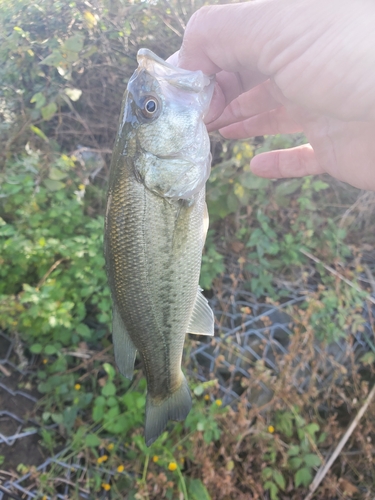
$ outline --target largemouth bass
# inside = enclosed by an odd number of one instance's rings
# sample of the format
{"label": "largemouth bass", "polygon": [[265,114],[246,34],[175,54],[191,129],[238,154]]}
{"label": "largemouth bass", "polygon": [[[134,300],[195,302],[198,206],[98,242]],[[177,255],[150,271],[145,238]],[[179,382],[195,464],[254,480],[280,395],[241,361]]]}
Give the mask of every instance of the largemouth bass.
{"label": "largemouth bass", "polygon": [[147,49],[140,49],[137,57],[139,66],[129,81],[125,94],[118,132],[111,164],[106,214],[105,243],[106,266],[113,304],[113,326],[112,331],[116,363],[121,374],[131,379],[133,375],[135,356],[139,351],[147,381],[145,439],[148,446],[163,432],[169,420],[184,420],[191,409],[192,402],[189,388],[181,369],[184,340],[187,333],[214,335],[213,313],[198,286],[202,252],[208,225],[208,218],[205,200],[205,184],[210,172],[211,159],[208,135],[202,119],[212,98],[213,82],[200,71],[192,72],[171,66]]}

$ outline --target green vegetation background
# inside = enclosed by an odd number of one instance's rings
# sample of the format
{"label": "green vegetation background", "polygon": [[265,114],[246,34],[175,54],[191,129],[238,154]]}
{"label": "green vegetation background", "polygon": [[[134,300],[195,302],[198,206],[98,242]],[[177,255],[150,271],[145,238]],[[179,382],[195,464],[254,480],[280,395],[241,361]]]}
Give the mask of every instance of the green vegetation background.
{"label": "green vegetation background", "polygon": [[[34,375],[20,385],[36,387],[43,396],[33,415],[42,424],[41,445],[52,454],[65,447],[62,460],[70,461],[79,454],[87,473],[76,480],[74,498],[79,498],[79,487],[92,494],[131,499],[197,499],[302,498],[325,452],[342,432],[334,411],[337,395],[332,387],[329,401],[333,408],[330,423],[318,413],[313,383],[305,397],[297,397],[291,373],[283,374],[283,386],[261,365],[253,369],[276,394],[270,414],[247,409],[245,396],[236,411],[222,407],[215,382],[204,384],[191,383],[196,397],[195,405],[185,424],[178,424],[147,450],[142,437],[145,383],[140,372],[131,385],[115,371],[110,339],[111,303],[105,277],[102,244],[106,180],[123,92],[136,64],[136,54],[139,47],[148,47],[164,58],[178,49],[186,21],[204,2],[169,0],[151,2],[98,0],[91,2],[0,0],[0,329],[23,340],[27,356],[36,355]],[[375,242],[371,214],[374,199],[327,179],[311,178],[272,182],[254,177],[248,163],[258,151],[287,147],[304,142],[303,136],[263,138],[250,142],[227,142],[213,135],[213,170],[207,188],[211,225],[203,258],[201,285],[206,289],[219,289],[222,273],[241,272],[243,286],[261,300],[282,301],[290,292],[309,291],[310,301],[294,313],[297,335],[329,342],[361,330],[364,293],[351,288],[321,267],[313,268],[301,249],[332,265],[353,282],[363,270],[362,257]],[[59,468],[33,477],[42,498],[56,494]],[[361,399],[366,392],[356,374],[347,398]],[[365,458],[361,481],[369,491],[374,487]],[[359,485],[359,472],[348,465],[347,482]],[[333,470],[328,488],[340,487],[339,474]],[[94,360],[84,363],[82,354],[97,352]],[[371,426],[358,428],[366,438],[374,431]],[[371,368],[375,357],[372,351],[363,362]],[[20,475],[30,468],[19,464]],[[59,425],[51,431],[45,427],[52,423]],[[328,498],[324,488],[319,498]]]}

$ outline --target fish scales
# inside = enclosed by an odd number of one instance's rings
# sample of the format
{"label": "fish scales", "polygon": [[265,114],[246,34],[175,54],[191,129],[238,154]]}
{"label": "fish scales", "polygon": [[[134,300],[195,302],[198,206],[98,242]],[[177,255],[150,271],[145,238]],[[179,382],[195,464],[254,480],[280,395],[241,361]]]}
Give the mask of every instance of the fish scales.
{"label": "fish scales", "polygon": [[[199,200],[191,207],[181,207],[163,200],[163,210],[158,206],[160,199],[136,181],[129,172],[128,177],[121,181],[112,192],[111,206],[113,210],[108,220],[109,244],[115,257],[111,274],[114,278],[114,287],[116,291],[116,302],[121,316],[128,317],[127,328],[137,349],[140,351],[147,375],[148,391],[151,396],[161,396],[172,391],[179,383],[182,349],[198,286],[202,247],[196,243],[205,241],[201,221],[204,214],[204,192],[200,194]],[[185,235],[184,239],[178,238],[179,233]],[[150,330],[156,338],[149,335]],[[171,366],[171,358],[175,362]]]}
{"label": "fish scales", "polygon": [[[172,79],[172,90],[165,86],[169,83],[155,81],[152,70],[171,72],[171,67],[149,51],[144,51],[149,60],[143,59],[144,68],[135,73],[133,84],[129,83],[118,136],[112,160],[107,204],[105,238],[106,268],[114,306],[113,334],[116,361],[122,374],[130,378],[133,370],[135,351],[139,352],[147,380],[147,394],[145,435],[147,445],[151,444],[165,428],[168,419],[183,420],[191,408],[191,395],[181,368],[181,362],[186,332],[213,335],[213,314],[198,288],[202,252],[207,228],[206,224],[205,183],[210,160],[207,148],[208,141],[204,135],[201,149],[193,134],[197,132],[207,134],[202,123],[203,105],[197,99],[198,90],[193,88],[198,77],[202,80],[203,75],[172,68],[183,73],[175,86]],[[153,122],[135,118],[139,87],[146,90],[162,109],[159,118]],[[169,138],[165,143],[165,156],[157,155],[145,150],[145,144],[154,144],[149,138],[160,141],[155,126],[148,135],[147,125],[158,123]],[[168,100],[185,78],[184,92],[192,94],[191,102],[176,105]],[[185,134],[188,140],[190,128],[193,142],[187,149],[203,163],[203,174],[196,167],[195,157],[189,158],[183,148]],[[176,139],[171,135],[171,120],[176,119],[181,132]],[[202,109],[189,115],[189,107],[195,99]],[[148,61],[154,61],[155,67],[147,68]],[[155,90],[159,92],[160,101],[153,97]],[[181,110],[187,118],[181,121]],[[208,106],[210,95],[203,104]],[[201,90],[211,83],[206,81]]]}

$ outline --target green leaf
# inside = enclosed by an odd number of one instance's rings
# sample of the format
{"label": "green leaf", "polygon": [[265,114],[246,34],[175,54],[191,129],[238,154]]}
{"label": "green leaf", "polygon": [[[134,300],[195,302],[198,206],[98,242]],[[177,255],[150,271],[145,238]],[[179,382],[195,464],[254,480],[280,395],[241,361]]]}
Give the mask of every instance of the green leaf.
{"label": "green leaf", "polygon": [[275,193],[277,197],[284,197],[288,195],[290,195],[297,191],[301,186],[302,182],[300,179],[293,179],[291,180],[283,181],[276,187],[275,192]]}
{"label": "green leaf", "polygon": [[65,187],[65,184],[59,181],[50,179],[45,179],[43,182],[46,187],[49,191],[57,191]]}
{"label": "green leaf", "polygon": [[283,476],[279,471],[275,470],[273,472],[273,478],[276,483],[280,489],[284,490],[286,485],[285,480]]}
{"label": "green leaf", "polygon": [[92,417],[94,421],[94,422],[98,422],[102,420],[104,416],[105,412],[105,408],[106,407],[102,406],[97,405],[99,406],[94,406],[92,413]]}
{"label": "green leaf", "polygon": [[312,183],[312,188],[317,192],[329,188],[329,184],[326,183],[326,182],[319,180],[317,180]]}
{"label": "green leaf", "polygon": [[293,445],[289,447],[288,454],[289,456],[293,456],[298,455],[300,451],[300,447],[297,445]]}
{"label": "green leaf", "polygon": [[42,64],[51,66],[58,67],[59,65],[64,59],[61,52],[57,49],[54,49],[51,54],[50,54],[39,63]]}
{"label": "green leaf", "polygon": [[261,474],[263,479],[270,479],[272,477],[273,473],[273,469],[269,467],[265,467],[262,471],[262,473]]}
{"label": "green leaf", "polygon": [[319,431],[320,428],[318,424],[313,422],[313,423],[306,425],[305,430],[308,434],[314,438],[315,433]]}
{"label": "green leaf", "polygon": [[73,89],[69,88],[67,88],[66,90],[65,88],[65,94],[73,101],[78,101],[82,94],[82,90],[74,88]]}
{"label": "green leaf", "polygon": [[230,192],[227,197],[226,203],[229,211],[229,213],[236,212],[240,207],[239,201],[233,192]]}
{"label": "green leaf", "polygon": [[84,323],[80,323],[76,328],[77,333],[82,337],[82,338],[87,339],[91,338],[91,331],[89,327],[85,324]]}
{"label": "green leaf", "polygon": [[47,105],[41,108],[42,117],[43,119],[48,121],[49,120],[54,116],[57,110],[57,106],[55,102],[52,102]]}
{"label": "green leaf", "polygon": [[204,388],[202,384],[201,384],[196,387],[195,387],[193,391],[196,396],[201,396],[203,394],[204,390]]}
{"label": "green leaf", "polygon": [[373,352],[368,352],[360,358],[360,362],[366,365],[371,365],[374,363],[375,359],[375,353]]}
{"label": "green leaf", "polygon": [[64,409],[63,414],[64,425],[69,429],[71,429],[77,417],[78,411],[78,410],[77,406],[72,406]]}
{"label": "green leaf", "polygon": [[46,99],[44,95],[40,92],[39,92],[35,94],[34,94],[30,100],[30,103],[35,103],[35,109],[40,109],[46,103]]}
{"label": "green leaf", "polygon": [[[295,416],[295,421],[298,427],[301,427],[305,425],[305,419],[299,415],[297,413]],[[318,425],[316,424],[309,424],[312,425]],[[306,428],[307,430],[307,427]],[[319,427],[318,428],[319,430]]]}
{"label": "green leaf", "polygon": [[82,59],[86,59],[91,57],[94,53],[98,52],[98,48],[96,46],[93,46],[86,48],[82,54],[80,54],[80,58]]}
{"label": "green leaf", "polygon": [[37,127],[33,125],[30,125],[30,128],[32,132],[33,132],[46,142],[47,142],[48,144],[49,140],[42,130],[41,130]]}
{"label": "green leaf", "polygon": [[103,406],[106,405],[106,398],[102,396],[97,396],[95,399],[95,400],[94,404],[99,406]]}
{"label": "green leaf", "polygon": [[84,42],[84,38],[82,35],[76,34],[69,38],[65,41],[62,47],[62,49],[67,51],[78,52],[82,50]]}
{"label": "green leaf", "polygon": [[58,181],[63,179],[67,177],[67,174],[63,172],[55,167],[50,168],[49,179]]}
{"label": "green leaf", "polygon": [[111,382],[114,378],[116,374],[116,370],[115,369],[112,365],[108,363],[104,363],[103,366],[104,370],[105,370],[109,377],[109,379]]}
{"label": "green leaf", "polygon": [[319,437],[317,441],[317,444],[322,444],[325,440],[327,436],[327,434],[323,432]]}
{"label": "green leaf", "polygon": [[114,396],[116,393],[116,386],[111,382],[107,382],[107,384],[103,387],[101,393],[102,391],[103,396],[107,396],[106,397],[110,396]]}
{"label": "green leaf", "polygon": [[56,414],[52,414],[51,417],[54,422],[58,424],[62,424],[64,420],[63,415],[60,413],[54,413]]}
{"label": "green leaf", "polygon": [[56,347],[53,345],[47,345],[44,349],[45,354],[47,355],[51,355],[56,353],[57,351]]}
{"label": "green leaf", "polygon": [[206,488],[200,479],[190,479],[187,483],[187,488],[190,500],[211,500],[211,498]]}
{"label": "green leaf", "polygon": [[319,457],[315,454],[308,454],[304,456],[304,461],[307,467],[318,467],[321,463],[321,461]]}
{"label": "green leaf", "polygon": [[269,490],[270,494],[271,500],[278,500],[278,488],[276,484],[271,481],[266,481],[263,486],[265,490]]}
{"label": "green leaf", "polygon": [[290,459],[289,462],[290,467],[294,470],[298,469],[302,464],[303,462],[302,458],[298,457],[294,457]]}
{"label": "green leaf", "polygon": [[117,405],[118,407],[118,400],[115,396],[112,396],[108,397],[107,401],[107,405],[110,407],[116,406]]}
{"label": "green leaf", "polygon": [[306,467],[304,467],[297,471],[294,477],[295,486],[296,488],[302,485],[306,487],[310,484],[312,480],[312,476],[310,468]]}
{"label": "green leaf", "polygon": [[266,179],[253,175],[255,174],[248,172],[244,173],[241,177],[241,183],[245,188],[250,189],[263,189],[269,185],[270,181]]}
{"label": "green leaf", "polygon": [[96,434],[87,434],[85,438],[85,445],[88,447],[93,447],[91,448],[97,447],[100,445],[101,441]]}
{"label": "green leaf", "polygon": [[38,343],[34,343],[36,344],[31,345],[30,350],[32,353],[37,354],[41,353],[43,348],[42,344]]}
{"label": "green leaf", "polygon": [[137,494],[137,490],[131,490],[127,495],[127,500],[137,500],[138,497],[139,499],[139,495]]}

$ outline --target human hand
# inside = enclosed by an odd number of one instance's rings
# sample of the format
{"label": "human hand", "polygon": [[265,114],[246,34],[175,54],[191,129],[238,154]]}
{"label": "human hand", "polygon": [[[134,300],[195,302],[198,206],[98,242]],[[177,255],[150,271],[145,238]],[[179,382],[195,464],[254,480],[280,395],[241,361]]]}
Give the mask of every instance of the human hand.
{"label": "human hand", "polygon": [[299,132],[305,132],[310,144],[287,150],[269,152],[258,155],[251,162],[252,172],[263,177],[292,177],[326,172],[359,188],[375,190],[375,4],[370,0],[329,0],[260,0],[244,3],[205,7],[196,12],[187,25],[182,46],[178,56],[178,65],[191,70],[200,69],[208,74],[217,73],[217,85],[207,122],[209,131],[219,129],[223,136],[229,138],[243,138],[258,135]]}

